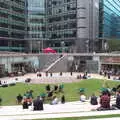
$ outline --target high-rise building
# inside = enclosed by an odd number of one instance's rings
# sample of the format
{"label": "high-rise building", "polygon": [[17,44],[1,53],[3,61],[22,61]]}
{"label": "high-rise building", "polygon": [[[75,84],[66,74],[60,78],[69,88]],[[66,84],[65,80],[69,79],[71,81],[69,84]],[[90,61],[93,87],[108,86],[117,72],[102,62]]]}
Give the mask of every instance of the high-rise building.
{"label": "high-rise building", "polygon": [[26,29],[26,24],[25,7],[25,0],[0,0],[0,50],[3,51],[15,51],[20,52],[25,51],[25,47],[26,43],[25,41]]}
{"label": "high-rise building", "polygon": [[120,39],[120,0],[100,0],[100,10],[99,14],[100,12],[99,17],[100,15],[99,20],[99,28],[100,46],[103,50],[104,48],[104,46],[107,40],[116,39]]}
{"label": "high-rise building", "polygon": [[87,52],[94,51],[94,42],[98,37],[99,29],[98,31],[99,6],[99,0],[48,0],[46,1],[47,25],[47,37],[46,46],[52,47],[54,49],[60,52],[64,51],[65,52]]}
{"label": "high-rise building", "polygon": [[0,0],[0,50],[7,51],[17,51],[22,52],[27,50],[33,52],[40,52],[43,48],[50,47],[54,49],[59,52],[92,52],[98,50],[98,51],[104,49],[106,40],[113,39],[120,39],[120,0]]}
{"label": "high-rise building", "polygon": [[45,0],[27,0],[28,10],[28,33],[29,47],[31,52],[39,52],[43,49],[44,45],[42,44],[44,44],[45,36],[46,33],[45,32],[46,28],[45,30]]}

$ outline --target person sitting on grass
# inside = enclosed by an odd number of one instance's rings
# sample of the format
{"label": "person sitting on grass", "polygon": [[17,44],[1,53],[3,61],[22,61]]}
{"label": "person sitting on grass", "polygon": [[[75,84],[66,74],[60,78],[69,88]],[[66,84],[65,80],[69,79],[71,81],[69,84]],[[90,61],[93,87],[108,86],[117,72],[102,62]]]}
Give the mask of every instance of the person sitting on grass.
{"label": "person sitting on grass", "polygon": [[84,93],[85,93],[85,88],[80,88],[79,90],[80,96],[80,100],[81,102],[85,102],[86,101],[86,97]]}
{"label": "person sitting on grass", "polygon": [[65,96],[63,94],[61,98],[61,103],[64,104],[65,102]]}
{"label": "person sitting on grass", "polygon": [[23,109],[28,109],[28,104],[27,99],[24,95],[22,102]]}
{"label": "person sitting on grass", "polygon": [[83,76],[83,79],[87,79],[87,77],[85,73]]}
{"label": "person sitting on grass", "polygon": [[106,110],[110,110],[110,96],[109,96],[107,91],[103,91],[101,96],[100,97],[100,107],[96,109],[99,111]]}
{"label": "person sitting on grass", "polygon": [[28,106],[31,106],[32,104],[32,98],[31,97],[27,97],[27,102]]}
{"label": "person sitting on grass", "polygon": [[46,91],[49,92],[51,89],[49,83],[46,87]]}
{"label": "person sitting on grass", "polygon": [[119,90],[116,97],[116,103],[111,106],[118,108],[116,109],[120,109],[120,90]]}
{"label": "person sitting on grass", "polygon": [[64,85],[62,84],[60,84],[59,87],[59,92],[63,92]]}
{"label": "person sitting on grass", "polygon": [[53,105],[58,104],[59,101],[57,97],[55,96],[53,96],[53,99],[50,104]]}
{"label": "person sitting on grass", "polygon": [[53,95],[53,91],[48,92],[48,96],[47,94],[48,99],[52,99]]}
{"label": "person sitting on grass", "polygon": [[33,106],[34,106],[33,110],[37,111],[38,110],[43,110],[44,109],[43,106],[43,102],[40,96],[37,96],[37,100],[36,98],[33,102]]}
{"label": "person sitting on grass", "polygon": [[97,105],[98,104],[97,97],[96,98],[95,94],[92,94],[91,98],[90,99],[90,103],[93,105]]}
{"label": "person sitting on grass", "polygon": [[55,85],[54,88],[54,92],[57,92],[58,90],[58,85]]}
{"label": "person sitting on grass", "polygon": [[16,97],[17,104],[21,104],[23,98],[21,94],[17,94],[19,95]]}
{"label": "person sitting on grass", "polygon": [[86,101],[86,97],[84,93],[81,93],[80,96],[80,100],[81,102],[85,102]]}
{"label": "person sitting on grass", "polygon": [[40,96],[44,103],[46,95],[45,93],[41,93]]}

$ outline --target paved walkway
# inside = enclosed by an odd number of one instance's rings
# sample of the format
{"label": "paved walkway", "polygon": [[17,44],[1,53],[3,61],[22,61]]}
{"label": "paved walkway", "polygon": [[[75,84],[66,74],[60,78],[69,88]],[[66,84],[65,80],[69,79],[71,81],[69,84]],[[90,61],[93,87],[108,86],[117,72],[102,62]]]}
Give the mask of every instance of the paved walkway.
{"label": "paved walkway", "polygon": [[0,120],[20,120],[24,119],[25,120],[25,119],[29,120],[34,119],[53,118],[71,117],[74,117],[89,116],[106,115],[113,114],[119,114],[120,112],[120,110],[108,111],[92,111],[94,110],[100,105],[93,106],[88,103],[90,102],[83,102],[77,101],[75,102],[70,102],[63,104],[52,105],[46,104],[44,106],[44,110],[42,111],[33,111],[31,106],[30,108],[29,106],[29,109],[25,110],[22,109],[22,106],[2,106],[0,109]]}
{"label": "paved walkway", "polygon": [[[3,83],[4,81],[8,83],[8,84],[14,82],[24,82],[27,78],[31,78],[32,79],[31,83],[46,83],[44,84],[53,83],[66,83],[75,82],[79,82],[80,80],[81,79],[77,79],[77,76],[81,74],[79,73],[73,73],[72,77],[70,74],[71,73],[63,73],[63,74],[61,77],[59,73],[53,73],[53,74],[52,78],[49,73],[47,77],[46,77],[45,73],[42,73],[42,77],[37,77],[37,74],[35,73],[29,73],[31,74],[27,74],[23,76],[19,76],[11,77],[0,78],[0,79]],[[91,74],[90,73],[89,78],[95,78],[104,79],[108,79],[103,76],[101,76],[97,74]],[[18,80],[16,81],[15,79],[17,78]]]}

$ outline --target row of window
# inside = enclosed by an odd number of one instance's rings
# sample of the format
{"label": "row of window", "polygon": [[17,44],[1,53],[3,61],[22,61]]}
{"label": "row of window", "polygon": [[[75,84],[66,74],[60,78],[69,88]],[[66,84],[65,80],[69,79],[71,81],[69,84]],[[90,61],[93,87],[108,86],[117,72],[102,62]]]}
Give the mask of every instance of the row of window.
{"label": "row of window", "polygon": [[20,5],[25,6],[25,0],[10,0],[13,1]]}
{"label": "row of window", "polygon": [[50,25],[48,29],[51,31],[59,30],[68,29],[76,28],[77,27],[77,23],[75,22],[71,22],[67,23],[59,24],[54,25]]}
{"label": "row of window", "polygon": [[35,32],[40,31],[45,31],[46,30],[45,26],[32,26],[28,27],[28,30],[31,31],[37,31]]}
{"label": "row of window", "polygon": [[[9,9],[10,7],[11,4],[13,8],[14,4],[12,4],[12,2],[13,0],[9,2],[10,1],[6,1],[4,0],[4,2],[2,1],[0,1],[0,7],[2,8]],[[19,0],[15,0],[18,2],[15,2],[24,7],[25,6],[25,2],[20,1],[19,3]],[[19,8],[20,8],[20,7],[19,6]]]}
{"label": "row of window", "polygon": [[45,22],[43,18],[39,19],[41,18],[33,18],[28,21],[31,23],[42,23],[43,24]]}
{"label": "row of window", "polygon": [[16,12],[21,14],[25,14],[25,10],[23,9],[18,8],[14,6],[12,6],[11,9],[12,10]]}
{"label": "row of window", "polygon": [[[56,41],[52,42],[53,41],[49,42],[48,41],[48,46],[51,47],[62,47],[61,41],[65,41],[63,40],[59,41],[55,42]],[[64,45],[65,47],[73,45],[72,44],[72,42],[70,40],[69,42],[67,41],[63,43],[65,44]]]}
{"label": "row of window", "polygon": [[72,3],[74,4],[68,4],[63,6],[50,8],[47,9],[47,14],[50,15],[55,15],[68,12],[71,11],[76,10],[76,3]]}
{"label": "row of window", "polygon": [[62,5],[66,3],[71,3],[69,2],[73,3],[71,2],[76,2],[76,0],[47,0],[47,6],[49,7],[54,6],[58,6]]}
{"label": "row of window", "polygon": [[35,34],[29,34],[29,37],[32,38],[45,38],[45,33],[40,33],[42,34],[38,33],[40,34],[33,33]]}
{"label": "row of window", "polygon": [[63,38],[67,38],[76,37],[76,33],[77,34],[76,30],[68,30],[70,31],[59,32],[55,32],[48,35],[49,37],[49,39],[57,39],[60,38],[58,39]]}
{"label": "row of window", "polygon": [[0,23],[0,27],[8,28],[12,29],[10,28],[18,30],[23,30],[24,32],[25,28],[24,26],[11,25],[9,25],[5,23]]}
{"label": "row of window", "polygon": [[21,33],[23,34],[19,33],[11,32],[10,36],[9,33],[6,31],[0,31],[0,36],[3,37],[8,37],[19,38],[23,39],[25,35],[26,34]]}
{"label": "row of window", "polygon": [[68,15],[59,16],[55,16],[51,18],[48,18],[48,22],[51,23],[61,21],[62,21],[66,20],[64,21],[72,19],[76,19],[76,14],[66,14]]}

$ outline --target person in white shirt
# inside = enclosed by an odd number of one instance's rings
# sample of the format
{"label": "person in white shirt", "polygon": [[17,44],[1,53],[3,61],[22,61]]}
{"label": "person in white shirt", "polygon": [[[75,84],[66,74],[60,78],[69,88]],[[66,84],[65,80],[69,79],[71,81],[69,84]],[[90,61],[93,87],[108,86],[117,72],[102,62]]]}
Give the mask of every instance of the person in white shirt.
{"label": "person in white shirt", "polygon": [[80,100],[81,102],[85,102],[86,100],[86,96],[82,93],[80,96]]}
{"label": "person in white shirt", "polygon": [[51,105],[59,104],[58,103],[59,101],[57,97],[55,96],[54,95],[52,102],[51,100]]}

